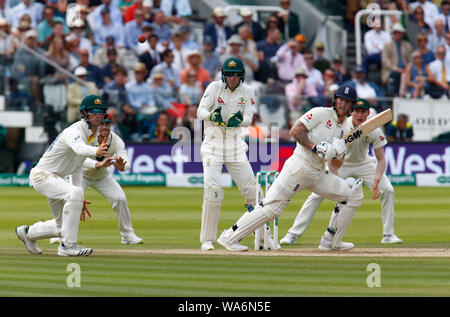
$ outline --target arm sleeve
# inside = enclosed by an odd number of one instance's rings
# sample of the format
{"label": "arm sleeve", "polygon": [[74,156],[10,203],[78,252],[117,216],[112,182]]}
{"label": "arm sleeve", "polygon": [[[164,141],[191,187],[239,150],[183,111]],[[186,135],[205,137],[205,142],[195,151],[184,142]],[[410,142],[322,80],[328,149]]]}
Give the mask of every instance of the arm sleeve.
{"label": "arm sleeve", "polygon": [[88,157],[88,159],[87,157],[83,164],[83,167],[90,168],[96,168],[96,161]]}
{"label": "arm sleeve", "polygon": [[87,145],[85,139],[84,141],[85,136],[83,136],[81,132],[76,130],[69,130],[64,140],[67,145],[67,146],[71,147],[74,152],[78,155],[83,156],[95,156],[98,148],[96,147],[91,146]]}
{"label": "arm sleeve", "polygon": [[211,83],[206,89],[200,101],[200,103],[197,112],[197,116],[199,120],[208,121],[209,121],[209,116],[211,112],[211,110],[214,105],[214,96],[215,98],[214,89],[214,83]]}
{"label": "arm sleeve", "polygon": [[300,120],[306,127],[309,131],[315,127],[320,124],[322,115],[324,110],[327,111],[327,109],[318,107],[316,107],[301,116],[298,120]]}
{"label": "arm sleeve", "polygon": [[248,127],[251,123],[256,109],[255,104],[255,95],[254,91],[251,87],[249,90],[249,96],[248,96],[244,110],[243,116],[243,120],[239,126],[242,127]]}

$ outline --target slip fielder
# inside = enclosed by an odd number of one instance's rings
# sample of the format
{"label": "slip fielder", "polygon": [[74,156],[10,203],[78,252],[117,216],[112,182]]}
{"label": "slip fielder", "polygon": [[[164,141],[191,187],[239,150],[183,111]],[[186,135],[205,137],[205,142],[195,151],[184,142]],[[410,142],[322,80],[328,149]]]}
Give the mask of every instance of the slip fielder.
{"label": "slip fielder", "polygon": [[255,94],[253,88],[244,83],[245,73],[243,62],[238,57],[231,57],[225,60],[222,69],[222,80],[212,82],[206,89],[199,105],[197,117],[204,122],[204,138],[201,149],[204,177],[204,187],[200,239],[202,250],[213,250],[216,240],[221,207],[224,194],[221,184],[222,169],[224,165],[246,200],[247,207],[250,211],[255,204],[256,194],[256,183],[254,174],[246,154],[248,146],[241,137],[239,127],[248,127],[251,123],[255,109]]}
{"label": "slip fielder", "polygon": [[[107,146],[105,142],[96,147],[89,145],[95,138],[98,133],[97,129],[106,112],[107,108],[102,99],[95,95],[89,95],[83,99],[80,108],[81,120],[66,128],[54,141],[40,159],[36,166],[30,172],[30,184],[40,193],[47,196],[54,218],[46,221],[40,221],[30,226],[24,225],[16,228],[16,233],[19,239],[23,241],[28,251],[33,254],[41,254],[42,252],[37,246],[36,240],[60,236],[62,240],[58,248],[57,256],[87,256],[93,253],[92,249],[79,246],[77,240],[80,217],[85,208],[83,191],[80,186],[81,182],[81,169],[86,157],[99,155],[107,156]],[[67,180],[66,176],[72,176],[72,184]]]}
{"label": "slip fielder", "polygon": [[[99,127],[99,135],[91,144],[94,146],[101,144],[106,140],[108,157],[100,156],[88,157],[83,164],[83,175],[81,186],[84,193],[88,187],[92,187],[107,199],[112,204],[112,208],[116,211],[121,239],[121,244],[138,244],[143,243],[143,239],[139,238],[134,232],[127,200],[125,193],[119,184],[113,177],[108,167],[112,165],[120,171],[126,171],[130,170],[130,165],[124,143],[120,137],[111,130],[113,121],[111,115],[106,114]],[[57,239],[51,239],[51,243],[57,242]]]}
{"label": "slip fielder", "polygon": [[[364,184],[371,188],[374,194],[372,199],[380,198],[382,206],[382,213],[383,235],[381,243],[400,243],[403,241],[397,237],[394,232],[394,190],[389,180],[385,174],[386,162],[383,148],[387,143],[385,136],[379,127],[366,136],[348,146],[342,167],[330,165],[330,170],[344,179],[351,177],[356,178],[361,178]],[[293,224],[284,238],[280,240],[280,244],[294,244],[297,238],[301,237],[311,221],[324,198],[313,192],[304,203]],[[344,123],[344,134],[366,121],[370,112],[370,103],[365,99],[358,99],[352,110],[352,116]],[[375,158],[368,156],[368,150],[371,143],[374,150]]]}
{"label": "slip fielder", "polygon": [[298,119],[289,133],[297,142],[296,149],[292,155],[285,163],[279,175],[268,191],[262,203],[253,210],[244,214],[230,229],[223,231],[217,241],[229,251],[247,251],[249,247],[239,244],[241,240],[268,222],[280,216],[294,194],[303,189],[307,189],[337,202],[335,209],[332,213],[329,225],[321,239],[319,249],[324,250],[348,250],[354,247],[352,243],[342,242],[343,236],[363,198],[362,183],[359,178],[351,189],[343,179],[325,170],[325,162],[334,159],[342,159],[346,150],[345,142],[341,138],[343,134],[343,124],[356,100],[356,92],[352,87],[343,85],[334,93],[333,108],[316,107],[307,112]]}

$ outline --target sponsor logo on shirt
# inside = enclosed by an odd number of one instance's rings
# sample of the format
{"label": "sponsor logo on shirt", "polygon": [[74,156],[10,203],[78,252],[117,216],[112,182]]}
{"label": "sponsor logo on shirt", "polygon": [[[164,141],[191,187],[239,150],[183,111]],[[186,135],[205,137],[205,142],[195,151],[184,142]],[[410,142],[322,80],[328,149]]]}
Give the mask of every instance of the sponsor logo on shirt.
{"label": "sponsor logo on shirt", "polygon": [[251,104],[254,105],[255,103],[255,102],[253,98],[251,98]]}
{"label": "sponsor logo on shirt", "polygon": [[386,140],[385,139],[385,137],[383,136],[379,136],[379,139],[382,141]]}
{"label": "sponsor logo on shirt", "polygon": [[244,98],[240,98],[238,101],[239,106],[240,105],[244,105],[245,103],[245,99]]}
{"label": "sponsor logo on shirt", "polygon": [[326,123],[326,127],[329,129],[331,129],[332,125],[332,121],[330,120],[329,119]]}
{"label": "sponsor logo on shirt", "polygon": [[218,99],[217,99],[219,104],[224,104],[224,101],[220,98],[222,97],[218,97]]}
{"label": "sponsor logo on shirt", "polygon": [[311,120],[313,115],[311,113],[307,115],[306,114],[306,118],[309,122]]}

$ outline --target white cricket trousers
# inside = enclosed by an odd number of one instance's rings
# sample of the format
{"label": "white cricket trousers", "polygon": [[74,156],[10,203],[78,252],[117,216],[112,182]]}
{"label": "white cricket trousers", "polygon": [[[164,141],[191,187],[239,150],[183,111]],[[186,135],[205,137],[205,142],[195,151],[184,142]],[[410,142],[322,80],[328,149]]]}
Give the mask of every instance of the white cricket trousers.
{"label": "white cricket trousers", "polygon": [[30,226],[28,232],[27,237],[33,240],[37,240],[54,237],[61,237],[62,241],[65,245],[70,245],[76,243],[77,239],[80,217],[83,205],[84,197],[82,188],[73,185],[66,179],[36,167],[30,171],[30,183],[37,191],[47,197],[54,217],[53,219],[41,222],[40,221]]}
{"label": "white cricket trousers", "polygon": [[[263,206],[259,205],[251,212],[245,213],[228,232],[228,243],[234,243],[239,241],[262,226],[266,222],[280,216],[294,194],[303,189],[318,193],[323,196],[339,203],[345,202],[346,208],[350,210],[354,213],[361,203],[362,197],[352,197],[353,192],[343,179],[327,171],[323,168],[319,170],[314,168],[307,162],[299,158],[294,153],[285,163],[280,173],[268,191],[266,196],[263,200]],[[332,213],[332,217],[329,224],[334,223],[335,213]],[[346,223],[342,231],[344,233],[349,223]],[[340,211],[339,215],[344,214]]]}
{"label": "white cricket trousers", "polygon": [[131,217],[126,196],[123,190],[118,182],[114,179],[112,175],[109,175],[98,180],[94,180],[83,178],[82,187],[84,193],[87,187],[91,187],[98,191],[102,195],[111,203],[112,207],[116,212],[118,220],[119,230],[122,235],[134,232],[132,225]]}
{"label": "white cricket trousers", "polygon": [[[394,190],[389,180],[386,175],[383,175],[379,183],[380,197],[382,208],[382,216],[383,234],[390,235],[394,233]],[[295,220],[294,223],[288,232],[294,234],[299,237],[304,233],[314,216],[318,208],[324,199],[324,198],[313,192],[304,203]],[[376,159],[372,159],[359,163],[347,164],[338,170],[338,175],[344,179],[351,177],[356,178],[362,178],[364,184],[372,190],[376,169]]]}
{"label": "white cricket trousers", "polygon": [[222,162],[212,162],[203,160],[204,182],[204,192],[202,210],[202,216],[200,238],[201,243],[208,241],[216,242],[222,201],[224,197],[223,189],[221,185],[222,169],[224,163],[228,172],[244,197],[247,203],[255,207],[256,193],[256,183],[254,174],[251,166],[248,161],[230,162],[220,163]]}

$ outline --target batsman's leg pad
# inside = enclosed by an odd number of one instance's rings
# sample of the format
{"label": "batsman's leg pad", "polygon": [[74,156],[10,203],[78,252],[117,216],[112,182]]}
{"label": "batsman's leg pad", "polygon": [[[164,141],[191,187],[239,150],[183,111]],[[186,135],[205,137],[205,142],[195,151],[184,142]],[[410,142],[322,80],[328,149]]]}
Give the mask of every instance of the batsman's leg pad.
{"label": "batsman's leg pad", "polygon": [[330,221],[330,225],[327,230],[327,235],[329,234],[333,235],[334,230],[334,237],[332,245],[333,247],[342,241],[342,239],[355,214],[357,209],[361,204],[363,197],[362,184],[362,180],[358,179],[352,188],[352,192],[350,197],[348,201],[337,204],[332,214]]}
{"label": "batsman's leg pad", "polygon": [[206,188],[204,192],[204,199],[202,209],[202,219],[200,237],[200,242],[203,243],[207,241],[211,241],[215,242],[217,238],[217,233],[220,216],[221,206],[224,197],[224,193],[223,189],[219,188]]}
{"label": "batsman's leg pad", "polygon": [[60,237],[61,233],[57,226],[55,218],[50,220],[42,222],[40,221],[34,224],[29,227],[27,237],[32,240],[37,240],[56,237]]}
{"label": "batsman's leg pad", "polygon": [[256,207],[253,211],[245,213],[236,223],[230,230],[232,230],[229,237],[229,242],[234,243],[240,241],[251,233],[260,228],[267,222],[271,221],[280,215],[288,203],[290,201],[273,201],[268,205],[264,207],[260,205]]}

